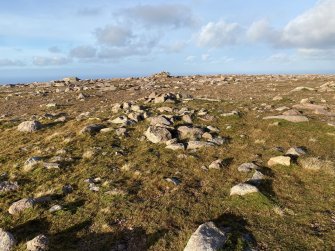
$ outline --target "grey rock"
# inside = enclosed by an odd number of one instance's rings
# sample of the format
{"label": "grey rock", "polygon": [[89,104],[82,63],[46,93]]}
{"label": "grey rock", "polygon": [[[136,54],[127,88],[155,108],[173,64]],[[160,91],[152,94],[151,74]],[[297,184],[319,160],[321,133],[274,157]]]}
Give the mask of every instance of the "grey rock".
{"label": "grey rock", "polygon": [[225,233],[216,227],[213,222],[208,222],[199,226],[196,231],[192,234],[185,248],[184,247],[184,251],[214,251],[221,250],[226,242],[227,238]]}
{"label": "grey rock", "polygon": [[3,251],[8,251],[13,250],[13,249],[17,242],[12,234],[6,231],[1,228],[0,229],[0,250]]}
{"label": "grey rock", "polygon": [[277,165],[290,166],[291,164],[291,158],[288,156],[276,156],[278,157],[273,157],[269,159],[268,163],[267,163],[269,167],[271,167]]}
{"label": "grey rock", "polygon": [[241,172],[249,172],[255,169],[258,169],[258,166],[253,163],[245,163],[241,164],[238,168],[238,171]]}
{"label": "grey rock", "polygon": [[172,122],[166,117],[162,115],[154,117],[153,116],[150,120],[150,125],[155,126],[168,126],[172,125]]}
{"label": "grey rock", "polygon": [[161,127],[159,127],[149,126],[144,135],[148,138],[147,139],[153,143],[163,143],[173,138],[169,130],[165,128]]}
{"label": "grey rock", "polygon": [[80,132],[80,134],[94,134],[100,132],[101,129],[105,128],[105,126],[101,124],[90,124],[92,125],[88,125],[83,128]]}
{"label": "grey rock", "polygon": [[183,140],[186,139],[193,140],[197,140],[201,139],[202,135],[205,132],[200,128],[191,127],[185,126],[181,126],[179,127],[178,128],[179,138]]}
{"label": "grey rock", "polygon": [[189,150],[193,150],[202,148],[216,146],[213,143],[201,141],[189,141],[187,145],[187,149]]}
{"label": "grey rock", "polygon": [[230,191],[230,195],[240,195],[242,196],[247,194],[259,192],[258,188],[253,185],[245,183],[240,183],[232,187]]}
{"label": "grey rock", "polygon": [[223,160],[221,159],[220,159],[213,161],[208,167],[208,169],[221,169],[223,166]]}
{"label": "grey rock", "polygon": [[298,115],[279,115],[277,116],[269,116],[262,118],[266,120],[271,119],[279,119],[284,120],[295,123],[304,122],[310,121],[309,120],[306,116]]}
{"label": "grey rock", "polygon": [[307,154],[307,153],[303,147],[293,147],[289,149],[286,153],[286,155],[300,156],[303,155]]}
{"label": "grey rock", "polygon": [[18,182],[4,181],[2,182],[0,182],[0,193],[6,192],[13,191],[17,190],[19,187],[17,183]]}
{"label": "grey rock", "polygon": [[33,120],[35,121],[27,121],[23,122],[18,125],[18,131],[23,132],[34,132],[41,129],[42,128],[42,124],[40,122]]}
{"label": "grey rock", "polygon": [[44,251],[49,249],[49,241],[47,237],[44,235],[42,234],[35,237],[35,238],[31,240],[26,243],[27,247],[27,250],[32,251]]}
{"label": "grey rock", "polygon": [[13,215],[15,215],[19,214],[23,211],[29,208],[31,208],[33,207],[35,203],[34,199],[30,198],[24,198],[20,200],[15,202],[9,207],[8,212]]}

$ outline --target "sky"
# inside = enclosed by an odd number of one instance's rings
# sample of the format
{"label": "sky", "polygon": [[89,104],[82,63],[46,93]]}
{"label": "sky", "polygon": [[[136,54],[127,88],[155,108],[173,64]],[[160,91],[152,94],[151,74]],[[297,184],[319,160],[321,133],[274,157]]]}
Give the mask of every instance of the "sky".
{"label": "sky", "polygon": [[55,80],[70,76],[76,76],[80,78],[106,78],[136,76],[144,76],[163,71],[167,71],[174,75],[207,74],[297,74],[312,73],[335,74],[335,0],[192,0],[176,1],[84,0],[12,0],[0,2],[0,83],[12,83]]}

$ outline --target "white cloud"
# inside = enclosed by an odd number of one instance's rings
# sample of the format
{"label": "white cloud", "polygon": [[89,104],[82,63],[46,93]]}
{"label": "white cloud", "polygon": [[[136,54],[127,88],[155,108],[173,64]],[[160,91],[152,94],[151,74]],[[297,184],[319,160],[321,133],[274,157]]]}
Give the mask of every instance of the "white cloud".
{"label": "white cloud", "polygon": [[290,46],[308,48],[322,48],[322,49],[331,47],[335,48],[335,0],[324,0],[318,2],[315,7],[297,17],[288,23],[283,30],[282,37],[282,41],[285,45]]}
{"label": "white cloud", "polygon": [[261,19],[261,20],[254,22],[247,31],[247,38],[254,42],[259,41],[264,41],[272,43],[277,43],[279,38],[280,40],[280,33],[273,28],[270,24],[268,20],[264,19]]}
{"label": "white cloud", "polygon": [[182,41],[178,41],[167,45],[162,45],[161,47],[165,52],[170,53],[178,53],[182,51],[187,45],[187,42]]}
{"label": "white cloud", "polygon": [[165,26],[169,26],[175,28],[186,27],[190,27],[195,25],[197,21],[193,14],[191,9],[187,6],[180,4],[169,4],[149,5],[140,5],[133,7],[127,8],[121,11],[121,14],[128,19],[135,20],[135,22],[139,22],[147,26],[154,26],[158,27]]}
{"label": "white cloud", "polygon": [[0,67],[13,66],[23,66],[25,65],[22,61],[18,60],[4,59],[0,59]]}
{"label": "white cloud", "polygon": [[71,57],[84,59],[87,58],[91,58],[95,57],[97,50],[97,49],[91,46],[80,46],[73,48],[69,53]]}
{"label": "white cloud", "polygon": [[129,42],[133,36],[132,31],[128,28],[124,26],[123,26],[110,25],[103,28],[100,28],[96,29],[95,34],[96,37],[98,42],[105,45],[110,46],[123,46],[129,43]]}
{"label": "white cloud", "polygon": [[222,47],[228,45],[235,44],[237,41],[242,29],[240,25],[236,23],[227,23],[224,21],[220,21],[215,23],[214,22],[210,22],[206,25],[202,27],[200,32],[197,37],[197,42],[199,46],[204,47]]}
{"label": "white cloud", "polygon": [[50,57],[38,56],[39,57],[34,57],[33,62],[34,65],[41,66],[51,66],[62,65],[67,64],[71,62],[71,59],[70,59],[66,57],[57,57],[59,56],[54,57]]}
{"label": "white cloud", "polygon": [[247,32],[247,37],[254,41],[261,41],[269,43],[275,47],[284,48],[313,49],[320,49],[335,48],[335,0],[321,0],[314,7],[290,21],[281,29],[272,27],[266,20],[260,20],[252,24]]}

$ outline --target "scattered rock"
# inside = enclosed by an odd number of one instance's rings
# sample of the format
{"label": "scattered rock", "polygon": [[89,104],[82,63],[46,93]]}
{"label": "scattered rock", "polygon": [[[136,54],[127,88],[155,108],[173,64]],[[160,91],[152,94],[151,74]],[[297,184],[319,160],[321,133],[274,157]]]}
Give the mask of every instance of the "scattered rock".
{"label": "scattered rock", "polygon": [[178,127],[179,138],[183,140],[185,139],[192,140],[197,140],[201,139],[203,133],[204,133],[202,129],[200,128],[191,127],[187,126],[182,126]]}
{"label": "scattered rock", "polygon": [[4,181],[2,182],[0,182],[0,193],[6,192],[13,191],[17,190],[19,187],[17,183],[18,182]]}
{"label": "scattered rock", "polygon": [[295,123],[304,122],[310,121],[309,120],[306,116],[298,115],[279,115],[277,116],[269,116],[262,118],[266,120],[271,119],[279,119],[284,120]]}
{"label": "scattered rock", "polygon": [[149,126],[144,135],[145,135],[150,142],[155,143],[163,143],[173,138],[169,130],[163,127],[159,127]]}
{"label": "scattered rock", "polygon": [[208,167],[208,169],[221,169],[223,166],[223,160],[221,159],[220,159],[213,161]]}
{"label": "scattered rock", "polygon": [[240,195],[242,196],[247,194],[259,192],[258,188],[255,186],[250,184],[244,183],[240,183],[232,187],[230,191],[230,195]]}
{"label": "scattered rock", "polygon": [[217,228],[213,222],[208,222],[199,226],[196,231],[192,234],[185,248],[184,247],[184,251],[215,251],[223,249],[225,242],[226,244],[227,237],[226,239],[226,234],[224,232]]}
{"label": "scattered rock", "polygon": [[258,169],[258,166],[256,164],[252,163],[245,163],[241,164],[238,168],[238,171],[241,172],[249,172],[253,170]]}
{"label": "scattered rock", "polygon": [[270,167],[277,165],[290,166],[291,164],[291,158],[288,156],[276,156],[278,157],[274,157],[270,158],[270,159],[267,164],[268,164],[269,168]]}
{"label": "scattered rock", "polygon": [[91,134],[91,135],[96,133],[101,132],[99,131],[105,127],[105,126],[101,124],[90,124],[92,125],[88,125],[83,128],[80,132],[80,134]]}
{"label": "scattered rock", "polygon": [[44,251],[49,249],[49,241],[47,237],[44,235],[42,234],[35,237],[35,238],[31,240],[26,243],[27,247],[27,250],[32,251]]}
{"label": "scattered rock", "polygon": [[304,147],[291,147],[286,153],[286,155],[299,156],[307,154],[307,153]]}
{"label": "scattered rock", "polygon": [[62,206],[58,205],[55,205],[53,206],[49,209],[50,214],[51,213],[62,210]]}
{"label": "scattered rock", "polygon": [[9,208],[8,211],[10,214],[15,215],[19,214],[23,211],[25,210],[33,207],[35,203],[34,199],[30,198],[26,198],[22,199],[13,203]]}
{"label": "scattered rock", "polygon": [[1,227],[0,230],[0,250],[3,251],[9,251],[13,250],[15,245],[16,245],[16,241],[13,235],[10,233],[6,231],[4,231]]}
{"label": "scattered rock", "polygon": [[189,141],[187,145],[187,150],[193,150],[207,147],[211,147],[215,145],[214,144],[209,142],[199,141]]}
{"label": "scattered rock", "polygon": [[23,122],[18,125],[18,131],[23,132],[34,132],[41,129],[42,128],[42,124],[40,122],[33,120],[35,121],[27,121]]}

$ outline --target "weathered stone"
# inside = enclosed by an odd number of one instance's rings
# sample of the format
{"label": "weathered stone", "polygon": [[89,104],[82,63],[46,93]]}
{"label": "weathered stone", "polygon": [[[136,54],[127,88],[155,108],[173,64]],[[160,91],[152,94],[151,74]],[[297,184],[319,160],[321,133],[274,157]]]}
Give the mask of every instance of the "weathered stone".
{"label": "weathered stone", "polygon": [[245,183],[240,183],[232,187],[230,191],[230,195],[240,195],[242,196],[247,194],[259,192],[258,188],[253,185]]}
{"label": "weathered stone", "polygon": [[223,163],[222,159],[220,159],[213,161],[208,167],[208,169],[221,169],[223,166],[222,162]]}
{"label": "weathered stone", "polygon": [[150,120],[150,125],[155,126],[168,126],[172,125],[171,121],[166,117],[162,115],[154,117],[153,116]]}
{"label": "weathered stone", "polygon": [[92,125],[88,125],[83,128],[80,132],[80,134],[94,134],[100,132],[100,130],[104,128],[105,126],[101,124],[90,124]]}
{"label": "weathered stone", "polygon": [[245,163],[241,164],[238,168],[238,171],[241,172],[249,172],[255,169],[258,169],[258,166],[253,163]]}
{"label": "weathered stone", "polygon": [[215,145],[214,144],[210,142],[198,141],[189,141],[187,144],[187,149],[189,150],[193,150],[207,147],[211,147]]}
{"label": "weathered stone", "polygon": [[13,191],[17,190],[19,187],[17,183],[18,182],[4,181],[2,182],[0,182],[0,193],[6,192]]}
{"label": "weathered stone", "polygon": [[307,154],[307,153],[303,147],[291,147],[286,153],[286,155],[300,156],[303,155]]}
{"label": "weathered stone", "polygon": [[9,251],[13,250],[15,245],[16,245],[16,241],[13,235],[10,233],[6,231],[1,228],[0,229],[0,250],[3,251]]}
{"label": "weathered stone", "polygon": [[278,157],[274,157],[270,158],[270,159],[267,164],[268,164],[269,168],[270,167],[277,165],[290,166],[291,164],[291,158],[288,156],[276,156]]}
{"label": "weathered stone", "polygon": [[185,248],[184,247],[184,251],[214,251],[221,250],[224,246],[225,243],[227,239],[226,234],[215,226],[213,222],[208,222],[199,226],[196,231],[192,234]]}
{"label": "weathered stone", "polygon": [[20,123],[18,126],[18,131],[23,132],[34,132],[41,129],[42,128],[42,124],[40,122],[36,121],[27,121]]}
{"label": "weathered stone", "polygon": [[28,159],[27,159],[24,164],[23,169],[26,172],[28,172],[32,170],[37,165],[42,162],[42,159],[39,157],[32,157]]}
{"label": "weathered stone", "polygon": [[159,127],[149,126],[144,135],[148,138],[147,139],[153,143],[163,143],[173,138],[169,130],[163,127]]}
{"label": "weathered stone", "polygon": [[306,122],[310,120],[305,116],[299,115],[280,115],[276,116],[269,116],[262,118],[266,120],[271,119],[278,119],[285,120],[291,122],[297,123],[302,122]]}
{"label": "weathered stone", "polygon": [[200,128],[191,127],[185,126],[182,126],[178,127],[179,138],[183,140],[186,139],[193,140],[197,140],[201,139],[203,133],[204,133],[202,129]]}
{"label": "weathered stone", "polygon": [[248,183],[252,184],[253,185],[258,185],[265,179],[265,175],[259,171],[256,170],[252,177],[249,180],[248,178]]}
{"label": "weathered stone", "polygon": [[15,215],[20,213],[25,210],[29,208],[32,208],[34,205],[35,204],[34,199],[30,198],[25,198],[23,199],[22,199],[13,203],[9,208],[8,211],[10,214]]}
{"label": "weathered stone", "polygon": [[36,236],[35,238],[31,240],[26,243],[27,247],[27,250],[32,251],[44,251],[49,249],[49,242],[48,238],[44,235],[41,234],[41,235]]}
{"label": "weathered stone", "polygon": [[174,144],[170,144],[165,147],[165,148],[173,150],[177,151],[175,150],[185,150],[185,146],[181,143],[172,143]]}

